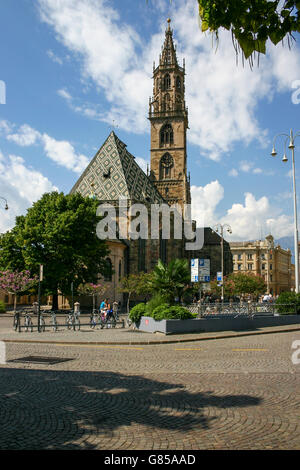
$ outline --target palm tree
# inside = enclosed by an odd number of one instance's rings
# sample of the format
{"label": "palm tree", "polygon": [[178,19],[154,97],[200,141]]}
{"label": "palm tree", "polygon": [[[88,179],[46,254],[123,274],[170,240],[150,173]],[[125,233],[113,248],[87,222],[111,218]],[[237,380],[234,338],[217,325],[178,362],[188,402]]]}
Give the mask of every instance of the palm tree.
{"label": "palm tree", "polygon": [[167,299],[170,303],[174,303],[176,297],[178,298],[180,303],[183,294],[190,282],[190,273],[188,260],[184,259],[174,259],[166,266],[160,259],[158,262],[152,273],[150,282],[151,290],[156,293],[160,294]]}

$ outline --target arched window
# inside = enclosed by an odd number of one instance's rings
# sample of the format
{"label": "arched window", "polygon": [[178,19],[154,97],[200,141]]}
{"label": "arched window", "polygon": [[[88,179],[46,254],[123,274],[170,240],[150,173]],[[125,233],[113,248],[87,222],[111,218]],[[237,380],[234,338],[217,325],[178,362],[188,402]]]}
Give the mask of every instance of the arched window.
{"label": "arched window", "polygon": [[173,144],[174,140],[173,129],[171,125],[172,124],[167,124],[163,126],[160,132],[160,144],[161,146],[167,144]]}
{"label": "arched window", "polygon": [[170,179],[172,176],[172,170],[174,166],[174,162],[173,158],[169,153],[165,153],[162,157],[160,163],[160,179]]}
{"label": "arched window", "polygon": [[167,90],[171,88],[171,79],[169,74],[167,73],[164,77],[163,81],[164,89],[165,90]]}
{"label": "arched window", "polygon": [[121,280],[122,276],[122,262],[120,259],[119,264],[119,270],[118,277],[119,281]]}
{"label": "arched window", "polygon": [[113,281],[112,280],[112,263],[109,257],[105,261],[106,263],[104,277],[104,281],[109,282]]}
{"label": "arched window", "polygon": [[181,80],[179,76],[177,76],[176,79],[176,88],[180,90],[181,90]]}
{"label": "arched window", "polygon": [[171,103],[170,96],[168,93],[164,96],[162,106],[163,107],[163,111],[167,111],[171,109]]}
{"label": "arched window", "polygon": [[182,100],[180,95],[176,95],[176,109],[177,111],[182,109]]}

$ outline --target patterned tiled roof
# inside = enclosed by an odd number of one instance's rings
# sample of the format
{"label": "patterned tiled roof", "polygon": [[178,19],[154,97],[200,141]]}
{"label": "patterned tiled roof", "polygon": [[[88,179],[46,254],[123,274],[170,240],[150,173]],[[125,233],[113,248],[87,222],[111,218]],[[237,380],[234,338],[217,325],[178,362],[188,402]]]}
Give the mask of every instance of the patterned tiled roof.
{"label": "patterned tiled roof", "polygon": [[152,203],[163,203],[164,199],[148,177],[136,162],[134,156],[129,153],[124,143],[112,131],[104,143],[74,186],[70,193],[80,192],[85,198],[94,194],[99,201],[112,201],[117,200],[121,197],[132,201],[136,201]]}

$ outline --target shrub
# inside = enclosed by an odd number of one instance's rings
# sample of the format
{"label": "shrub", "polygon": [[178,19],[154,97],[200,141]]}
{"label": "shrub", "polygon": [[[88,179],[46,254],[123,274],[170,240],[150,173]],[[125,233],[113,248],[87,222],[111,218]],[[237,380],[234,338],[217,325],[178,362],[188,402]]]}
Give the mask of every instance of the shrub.
{"label": "shrub", "polygon": [[0,301],[0,313],[5,313],[6,311],[6,306],[4,302],[2,301]]}
{"label": "shrub", "polygon": [[145,315],[146,315],[146,304],[142,303],[140,303],[133,307],[130,312],[129,317],[134,323],[139,323],[141,317]]}
{"label": "shrub", "polygon": [[285,314],[300,314],[300,294],[296,294],[295,292],[282,292],[276,301],[276,305],[277,307],[276,309],[278,313]]}
{"label": "shrub", "polygon": [[159,321],[165,319],[181,319],[181,320],[194,318],[193,314],[187,309],[183,307],[179,306],[170,306],[166,304],[164,304],[160,306],[155,308],[152,313],[152,317],[157,321]]}
{"label": "shrub", "polygon": [[162,306],[163,305],[169,305],[167,300],[166,297],[160,294],[156,294],[147,302],[146,307],[146,315],[148,316],[152,316],[152,312],[158,307]]}

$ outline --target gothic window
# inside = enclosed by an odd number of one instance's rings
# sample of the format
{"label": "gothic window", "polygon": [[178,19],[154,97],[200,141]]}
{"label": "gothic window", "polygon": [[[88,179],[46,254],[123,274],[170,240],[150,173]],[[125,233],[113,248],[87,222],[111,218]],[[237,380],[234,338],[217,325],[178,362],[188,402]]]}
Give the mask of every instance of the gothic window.
{"label": "gothic window", "polygon": [[182,100],[180,95],[177,95],[176,98],[176,110],[181,110],[182,108]]}
{"label": "gothic window", "polygon": [[146,240],[141,238],[139,238],[138,241],[138,271],[141,272],[146,272]]}
{"label": "gothic window", "polygon": [[180,90],[181,90],[181,81],[180,77],[177,76],[176,79],[176,88]]}
{"label": "gothic window", "polygon": [[160,163],[160,179],[170,179],[172,175],[172,169],[174,165],[174,161],[172,156],[168,153],[165,153],[162,157]]}
{"label": "gothic window", "polygon": [[113,281],[112,280],[112,263],[110,259],[111,258],[107,258],[105,264],[106,264],[105,268],[104,281],[109,282]]}
{"label": "gothic window", "polygon": [[122,262],[120,259],[119,264],[119,282],[121,280],[122,276]]}
{"label": "gothic window", "polygon": [[160,144],[161,146],[167,144],[173,144],[174,140],[173,129],[171,125],[169,124],[167,124],[163,126],[160,132]]}
{"label": "gothic window", "polygon": [[163,81],[164,85],[164,90],[167,90],[171,88],[171,79],[169,74],[166,74],[164,77]]}
{"label": "gothic window", "polygon": [[163,107],[163,111],[167,111],[171,109],[170,95],[168,93],[164,96],[162,106]]}
{"label": "gothic window", "polygon": [[162,238],[162,231],[160,231],[160,246],[159,253],[161,261],[165,264],[167,263],[167,240]]}

